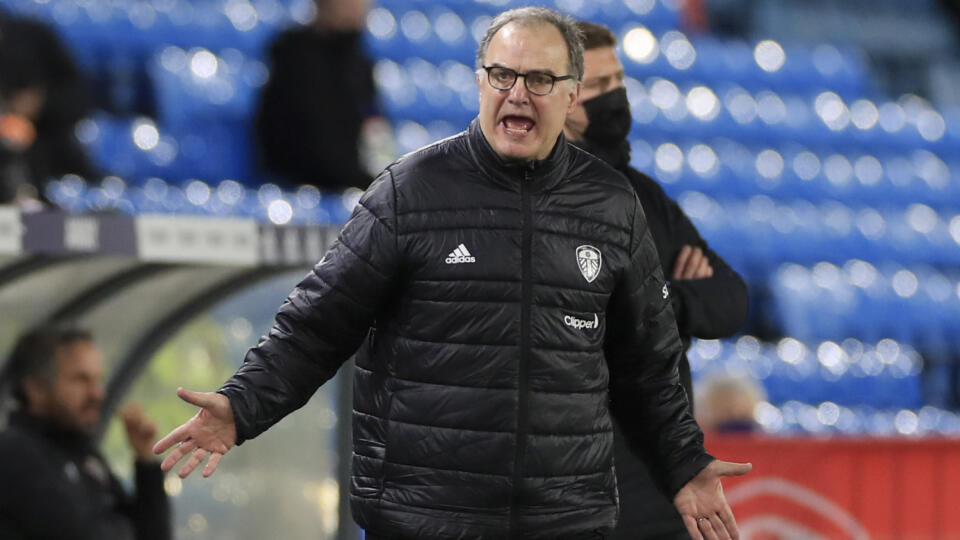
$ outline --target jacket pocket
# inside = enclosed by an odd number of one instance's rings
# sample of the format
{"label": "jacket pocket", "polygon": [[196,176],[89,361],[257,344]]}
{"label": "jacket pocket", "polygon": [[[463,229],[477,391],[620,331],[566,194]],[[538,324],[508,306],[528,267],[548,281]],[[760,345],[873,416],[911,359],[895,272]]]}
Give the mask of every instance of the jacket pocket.
{"label": "jacket pocket", "polygon": [[389,424],[388,417],[392,399],[391,395],[386,406],[383,411],[384,416],[378,416],[355,413],[353,444],[351,495],[363,498],[377,499],[382,495],[387,453],[387,444]]}

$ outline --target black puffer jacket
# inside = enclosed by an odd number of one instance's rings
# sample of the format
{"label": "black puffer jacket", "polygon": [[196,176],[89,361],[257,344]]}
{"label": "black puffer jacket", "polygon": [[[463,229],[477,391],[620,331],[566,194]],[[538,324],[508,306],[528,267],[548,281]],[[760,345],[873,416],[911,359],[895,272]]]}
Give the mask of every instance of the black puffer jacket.
{"label": "black puffer jacket", "polygon": [[600,161],[560,140],[549,157],[537,163],[505,164],[495,155],[475,121],[468,131],[406,156],[386,169],[367,191],[336,243],[280,309],[274,327],[221,392],[230,398],[241,440],[253,437],[305,402],[358,346],[355,390],[352,510],[361,527],[393,538],[599,538],[615,524],[617,506],[608,400],[610,391],[630,401],[635,439],[656,461],[665,483],[675,492],[711,460],[702,447],[702,434],[690,415],[675,369],[681,346],[656,253],[639,203],[626,179]]}

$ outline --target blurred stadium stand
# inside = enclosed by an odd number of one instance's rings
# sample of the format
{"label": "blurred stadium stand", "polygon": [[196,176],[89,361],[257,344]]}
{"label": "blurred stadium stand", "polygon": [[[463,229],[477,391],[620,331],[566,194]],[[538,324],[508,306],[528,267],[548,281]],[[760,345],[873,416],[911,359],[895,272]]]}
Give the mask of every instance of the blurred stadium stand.
{"label": "blurred stadium stand", "polygon": [[[720,33],[685,33],[677,0],[566,0],[523,2],[516,0],[380,0],[368,13],[366,38],[383,109],[393,124],[396,150],[401,154],[462,130],[478,111],[473,60],[478,40],[493,15],[512,6],[540,3],[611,27],[617,33],[634,119],[631,139],[634,166],[655,176],[691,217],[707,240],[750,282],[752,320],[742,337],[723,341],[694,341],[690,356],[696,378],[720,371],[756,378],[768,392],[757,419],[769,434],[960,436],[960,118],[956,32],[935,2],[792,0],[707,2]],[[58,178],[49,183],[46,196],[69,215],[93,213],[133,217],[167,214],[241,219],[256,226],[295,230],[317,223],[334,229],[346,219],[360,192],[322,193],[311,187],[284,193],[252,163],[250,128],[253,103],[269,76],[264,47],[280,29],[310,21],[314,7],[308,0],[1,0],[5,9],[53,24],[106,95],[106,110],[78,124],[76,134],[108,176],[102,179]],[[0,247],[32,219],[13,212],[0,215]]]}

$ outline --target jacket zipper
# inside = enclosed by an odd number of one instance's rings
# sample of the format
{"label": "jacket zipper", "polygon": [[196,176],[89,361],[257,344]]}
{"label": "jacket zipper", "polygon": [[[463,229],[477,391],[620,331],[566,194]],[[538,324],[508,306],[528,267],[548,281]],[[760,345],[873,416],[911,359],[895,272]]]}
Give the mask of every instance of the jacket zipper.
{"label": "jacket zipper", "polygon": [[521,288],[522,298],[521,304],[520,345],[520,354],[518,370],[518,410],[514,472],[513,477],[513,500],[511,506],[510,539],[519,534],[519,510],[520,488],[522,481],[522,467],[525,456],[528,421],[528,408],[529,392],[528,367],[530,351],[530,314],[532,298],[531,254],[532,236],[532,208],[530,192],[530,170],[525,168],[521,185],[522,221],[522,244],[521,248],[522,274]]}

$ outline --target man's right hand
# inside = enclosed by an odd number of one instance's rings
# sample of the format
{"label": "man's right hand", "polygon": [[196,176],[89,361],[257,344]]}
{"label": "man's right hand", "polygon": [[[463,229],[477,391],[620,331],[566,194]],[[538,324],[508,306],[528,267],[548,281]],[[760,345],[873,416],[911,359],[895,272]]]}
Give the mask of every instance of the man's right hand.
{"label": "man's right hand", "polygon": [[179,471],[179,476],[184,479],[209,456],[209,460],[203,470],[203,476],[208,477],[215,471],[222,457],[236,442],[237,437],[234,419],[228,398],[221,394],[209,392],[196,392],[178,388],[177,394],[182,400],[202,408],[190,420],[171,431],[168,435],[155,444],[153,450],[155,454],[161,454],[175,445],[174,450],[162,461],[161,468],[164,472],[168,472],[184,457],[192,452],[191,457]]}
{"label": "man's right hand", "polygon": [[708,259],[704,254],[701,248],[688,245],[684,245],[679,253],[674,265],[672,275],[672,280],[682,280],[703,279],[708,278],[713,276],[713,270]]}

